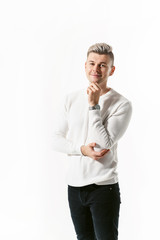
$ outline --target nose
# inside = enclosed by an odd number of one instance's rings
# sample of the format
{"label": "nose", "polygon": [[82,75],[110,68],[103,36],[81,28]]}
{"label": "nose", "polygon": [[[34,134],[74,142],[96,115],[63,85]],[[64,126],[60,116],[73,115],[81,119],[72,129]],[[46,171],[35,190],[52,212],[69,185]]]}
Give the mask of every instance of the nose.
{"label": "nose", "polygon": [[100,69],[98,65],[95,64],[93,67],[93,69],[95,72],[99,72]]}

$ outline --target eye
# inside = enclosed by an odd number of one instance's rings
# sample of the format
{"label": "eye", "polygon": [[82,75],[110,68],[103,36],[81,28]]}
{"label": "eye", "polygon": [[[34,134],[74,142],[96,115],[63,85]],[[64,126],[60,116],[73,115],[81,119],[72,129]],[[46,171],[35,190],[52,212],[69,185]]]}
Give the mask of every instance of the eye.
{"label": "eye", "polygon": [[90,65],[94,65],[94,63],[90,63]]}
{"label": "eye", "polygon": [[105,65],[103,64],[101,64],[100,67],[105,67]]}

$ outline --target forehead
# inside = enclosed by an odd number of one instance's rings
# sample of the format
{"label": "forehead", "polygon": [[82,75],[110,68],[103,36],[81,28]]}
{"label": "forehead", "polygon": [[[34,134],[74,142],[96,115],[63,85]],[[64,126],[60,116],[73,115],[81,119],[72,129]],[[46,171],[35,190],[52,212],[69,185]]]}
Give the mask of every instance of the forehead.
{"label": "forehead", "polygon": [[94,53],[95,52],[91,52],[88,56],[87,61],[92,61],[98,63],[105,62],[107,64],[111,62],[110,56],[109,55]]}

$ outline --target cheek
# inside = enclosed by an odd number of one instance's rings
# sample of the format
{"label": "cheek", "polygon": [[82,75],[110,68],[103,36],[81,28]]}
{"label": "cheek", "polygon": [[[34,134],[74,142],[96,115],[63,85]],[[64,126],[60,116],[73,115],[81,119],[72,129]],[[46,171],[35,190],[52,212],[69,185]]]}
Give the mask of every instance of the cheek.
{"label": "cheek", "polygon": [[109,76],[109,71],[104,71],[103,74],[105,76]]}
{"label": "cheek", "polygon": [[101,71],[101,72],[103,76],[106,76],[107,74],[108,73],[104,70]]}
{"label": "cheek", "polygon": [[87,69],[87,73],[90,74],[92,70],[91,67]]}

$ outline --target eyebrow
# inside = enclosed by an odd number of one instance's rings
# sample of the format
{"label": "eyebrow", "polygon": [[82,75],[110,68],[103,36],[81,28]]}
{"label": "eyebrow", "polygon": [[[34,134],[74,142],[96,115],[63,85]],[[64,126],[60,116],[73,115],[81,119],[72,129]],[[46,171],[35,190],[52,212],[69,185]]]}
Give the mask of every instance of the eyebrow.
{"label": "eyebrow", "polygon": [[[107,63],[105,62],[101,62],[98,64],[103,64],[107,65]],[[91,62],[95,62],[92,60],[88,61]]]}

